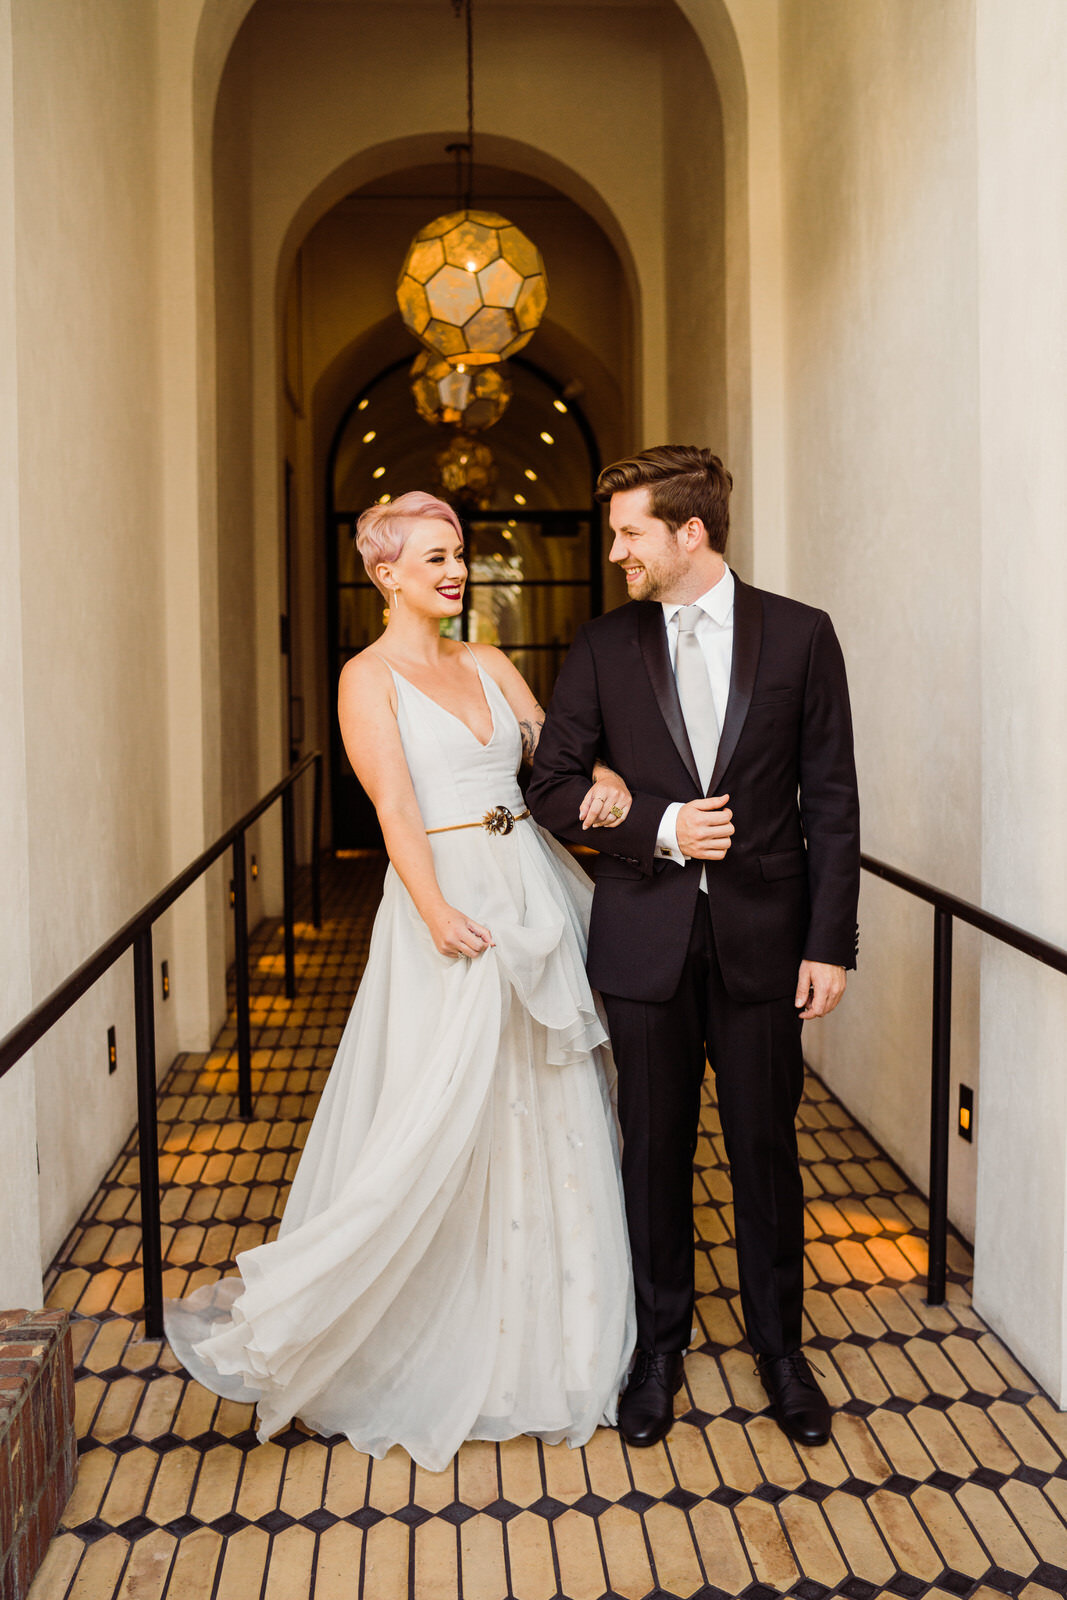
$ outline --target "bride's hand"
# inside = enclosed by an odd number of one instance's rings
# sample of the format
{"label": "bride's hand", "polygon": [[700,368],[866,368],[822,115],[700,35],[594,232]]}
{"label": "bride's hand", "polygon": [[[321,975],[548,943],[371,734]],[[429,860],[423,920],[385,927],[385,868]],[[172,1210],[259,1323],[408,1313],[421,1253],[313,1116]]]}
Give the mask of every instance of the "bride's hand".
{"label": "bride's hand", "polygon": [[611,769],[598,763],[594,769],[594,781],[584,798],[579,809],[579,816],[583,830],[593,827],[614,827],[624,820],[631,805],[632,795],[622,778]]}
{"label": "bride's hand", "polygon": [[495,943],[488,929],[480,925],[452,906],[443,905],[439,910],[425,918],[434,943],[439,953],[451,957],[477,957]]}

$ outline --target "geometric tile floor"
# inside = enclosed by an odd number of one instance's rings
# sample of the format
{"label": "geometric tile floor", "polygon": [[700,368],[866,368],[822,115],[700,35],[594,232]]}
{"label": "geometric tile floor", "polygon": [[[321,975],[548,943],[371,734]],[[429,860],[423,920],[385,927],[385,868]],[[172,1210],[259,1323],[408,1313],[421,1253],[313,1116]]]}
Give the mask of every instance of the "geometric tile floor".
{"label": "geometric tile floor", "polygon": [[[295,1425],[261,1446],[251,1430],[251,1408],[216,1399],[185,1376],[164,1343],[143,1340],[138,1262],[136,1141],[132,1138],[52,1267],[47,1301],[73,1311],[80,1457],[77,1486],[30,1596],[35,1600],[593,1600],[692,1597],[990,1600],[1067,1596],[1067,1422],[970,1308],[969,1255],[950,1239],[948,1304],[933,1310],[923,1302],[925,1204],[825,1088],[809,1075],[800,1117],[808,1203],[807,1345],[837,1411],[831,1444],[811,1451],[792,1446],[770,1421],[739,1327],[728,1180],[710,1081],[707,1085],[695,1176],[700,1341],[687,1358],[676,1427],[663,1445],[632,1453],[606,1428],[581,1452],[525,1439],[465,1445],[445,1473],[426,1473],[397,1448],[379,1463]],[[179,1057],[160,1092],[166,1294],[207,1282],[273,1231],[361,969],[383,869],[376,857],[335,862],[326,876],[323,930],[298,926],[298,999],[283,999],[279,926],[264,925],[253,940],[254,1121],[237,1117],[233,1018],[209,1054]]]}

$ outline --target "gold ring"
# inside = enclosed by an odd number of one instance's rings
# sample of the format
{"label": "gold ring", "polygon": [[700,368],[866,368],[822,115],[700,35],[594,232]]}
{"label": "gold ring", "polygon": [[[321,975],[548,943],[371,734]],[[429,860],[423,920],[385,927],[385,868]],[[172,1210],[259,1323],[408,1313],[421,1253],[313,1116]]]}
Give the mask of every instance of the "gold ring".
{"label": "gold ring", "polygon": [[623,815],[622,809],[617,805],[613,805],[609,812],[609,816],[616,819],[621,819]]}

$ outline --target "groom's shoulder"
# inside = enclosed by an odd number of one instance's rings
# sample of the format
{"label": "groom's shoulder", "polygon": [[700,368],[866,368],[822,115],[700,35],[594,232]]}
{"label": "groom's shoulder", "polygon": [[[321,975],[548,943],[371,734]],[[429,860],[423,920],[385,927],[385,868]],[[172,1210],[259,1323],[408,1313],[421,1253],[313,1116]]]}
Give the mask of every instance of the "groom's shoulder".
{"label": "groom's shoulder", "polygon": [[633,637],[637,632],[642,612],[657,612],[662,614],[662,609],[657,602],[626,601],[619,606],[590,619],[582,625],[581,630],[591,645],[597,647]]}
{"label": "groom's shoulder", "polygon": [[791,597],[749,585],[743,585],[750,596],[757,598],[762,608],[764,627],[774,628],[779,627],[811,632],[827,614],[821,609]]}

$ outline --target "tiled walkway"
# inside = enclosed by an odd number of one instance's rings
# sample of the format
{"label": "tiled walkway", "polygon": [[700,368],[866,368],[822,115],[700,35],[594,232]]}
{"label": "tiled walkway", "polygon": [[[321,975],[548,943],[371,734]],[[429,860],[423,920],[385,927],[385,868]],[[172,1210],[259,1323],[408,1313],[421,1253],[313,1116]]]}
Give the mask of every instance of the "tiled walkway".
{"label": "tiled walkway", "polygon": [[[1047,1600],[1067,1594],[1067,1423],[970,1309],[967,1254],[951,1245],[949,1306],[932,1311],[922,1300],[924,1204],[818,1081],[810,1079],[802,1111],[808,1214],[810,1348],[838,1411],[832,1444],[810,1452],[792,1447],[771,1422],[740,1333],[727,1172],[709,1084],[696,1171],[699,1314],[704,1339],[688,1357],[677,1425],[664,1446],[628,1453],[613,1430],[601,1430],[581,1453],[527,1439],[465,1446],[451,1469],[437,1476],[416,1468],[399,1448],[379,1463],[294,1426],[267,1445],[256,1444],[250,1408],[218,1400],[184,1376],[166,1347],[141,1337],[135,1144],[132,1140],[64,1248],[51,1276],[49,1302],[73,1310],[81,1452],[78,1484],[31,1600],[304,1600],[589,1600],[685,1597],[820,1600],[828,1595]],[[364,959],[381,870],[377,860],[355,859],[330,871],[323,932],[298,928],[299,999],[283,1000],[278,927],[264,929],[254,945],[256,1121],[237,1119],[232,1025],[209,1055],[180,1057],[161,1094],[167,1294],[208,1281],[273,1230]]]}

